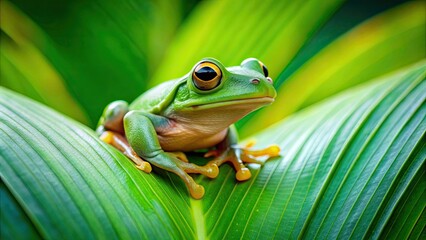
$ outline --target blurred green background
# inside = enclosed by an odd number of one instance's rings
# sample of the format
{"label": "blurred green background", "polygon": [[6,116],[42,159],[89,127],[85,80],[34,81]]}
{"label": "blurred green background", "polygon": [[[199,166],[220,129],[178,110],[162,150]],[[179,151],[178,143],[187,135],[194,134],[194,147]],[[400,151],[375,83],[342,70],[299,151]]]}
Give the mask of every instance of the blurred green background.
{"label": "blurred green background", "polygon": [[[288,236],[334,236],[372,236],[402,239],[406,236],[419,236],[424,233],[424,204],[416,204],[424,195],[424,143],[424,81],[426,33],[426,1],[312,0],[308,1],[238,0],[207,1],[75,0],[54,1],[0,0],[0,85],[30,97],[94,129],[102,110],[109,102],[120,99],[131,101],[147,89],[161,82],[184,75],[203,57],[215,57],[226,66],[238,65],[247,57],[256,57],[267,65],[278,92],[275,103],[248,116],[237,123],[241,136],[246,137],[254,133],[261,144],[277,143],[283,148],[281,158],[266,163],[261,171],[254,169],[254,177],[243,185],[230,180],[233,170],[228,166],[221,167],[221,176],[214,180],[197,177],[211,194],[201,202],[187,199],[184,184],[167,175],[140,173],[124,155],[103,146],[90,130],[0,88],[1,126],[6,138],[0,138],[4,150],[0,157],[4,161],[0,191],[6,211],[0,215],[10,236],[71,237],[85,236],[128,237],[153,232],[160,236],[210,236],[214,239],[226,230],[232,238],[247,229],[267,237],[279,231]],[[288,118],[263,133],[257,132],[287,117]],[[415,67],[395,74],[400,69],[416,63]],[[117,235],[109,233],[112,225],[117,229]],[[387,75],[384,79],[372,80]]]}
{"label": "blurred green background", "polygon": [[[124,0],[60,1],[47,0],[39,1],[20,0],[8,1],[1,0],[1,73],[0,84],[37,100],[93,128],[106,104],[117,99],[131,101],[144,91],[160,82],[179,77],[187,73],[200,58],[208,56],[217,58],[227,66],[237,65],[247,57],[257,57],[268,66],[279,93],[276,103],[258,113],[252,114],[237,124],[245,136],[342,90],[425,58],[425,2],[336,0],[320,1],[166,1],[162,0],[150,1]],[[256,121],[255,128],[250,122]]]}

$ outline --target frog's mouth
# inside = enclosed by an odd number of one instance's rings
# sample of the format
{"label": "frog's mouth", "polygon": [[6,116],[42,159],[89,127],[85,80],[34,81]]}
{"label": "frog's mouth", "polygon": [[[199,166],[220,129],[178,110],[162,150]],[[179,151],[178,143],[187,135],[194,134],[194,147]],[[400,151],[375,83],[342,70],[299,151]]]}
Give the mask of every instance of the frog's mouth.
{"label": "frog's mouth", "polygon": [[233,106],[247,106],[247,108],[252,108],[253,106],[254,105],[259,107],[265,105],[272,104],[270,103],[274,102],[274,98],[270,97],[259,97],[255,98],[250,98],[244,99],[232,100],[203,104],[195,105],[191,106],[192,109],[197,110],[208,109],[220,107]]}

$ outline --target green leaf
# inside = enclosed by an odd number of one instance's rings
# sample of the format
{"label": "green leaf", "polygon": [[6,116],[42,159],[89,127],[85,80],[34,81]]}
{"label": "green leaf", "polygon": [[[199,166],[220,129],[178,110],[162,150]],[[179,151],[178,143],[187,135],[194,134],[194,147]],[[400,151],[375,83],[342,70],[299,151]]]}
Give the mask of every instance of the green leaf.
{"label": "green leaf", "polygon": [[[153,1],[126,0],[119,3],[111,0],[91,1],[64,1],[44,0],[43,3],[23,0],[13,0],[13,2],[1,1],[1,23],[2,37],[1,51],[2,85],[25,94],[93,127],[95,126],[104,107],[113,100],[122,99],[128,101],[133,100],[146,89],[147,83],[154,70],[165,53],[166,48],[174,33],[183,18],[184,6],[190,3],[168,4],[167,0]],[[87,115],[86,119],[72,113],[70,105],[60,101],[70,95],[71,100],[76,101]],[[53,83],[59,84],[62,88],[58,89]],[[61,89],[65,86],[66,90]]]}
{"label": "green leaf", "polygon": [[154,85],[166,80],[180,77],[188,73],[195,63],[205,57],[213,57],[218,59],[227,66],[239,65],[245,58],[255,57],[264,62],[268,67],[272,77],[276,77],[279,72],[293,57],[314,32],[322,25],[341,3],[342,0],[323,1],[315,0],[308,3],[297,1],[257,1],[230,0],[226,1],[207,1],[201,2],[184,23],[168,50],[168,54],[157,70],[153,80],[150,84]]}
{"label": "green leaf", "polygon": [[49,48],[47,43],[48,41],[41,30],[29,19],[23,15],[11,4],[7,1],[0,1],[1,19],[1,35],[0,56],[1,75],[0,84],[16,91],[20,92],[80,121],[84,123],[88,122],[86,114],[69,93],[62,77],[39,48]]}
{"label": "green leaf", "polygon": [[[188,203],[188,199],[169,199],[171,186],[158,176],[143,174],[136,170],[125,157],[99,141],[89,129],[36,103],[5,90],[1,90],[0,110],[1,150],[1,175],[3,180],[29,217],[42,237],[52,239],[65,238],[134,238],[152,236],[163,238],[169,236],[190,236],[193,228],[185,219],[189,219]],[[161,229],[155,226],[163,226]]]}
{"label": "green leaf", "polygon": [[97,139],[93,131],[41,105],[5,89],[0,88],[0,144],[1,178],[7,189],[1,188],[9,203],[3,204],[27,216],[2,215],[2,236],[11,235],[14,230],[6,225],[19,219],[25,219],[22,228],[36,229],[27,233],[35,237],[60,239],[91,238],[212,238],[308,238],[358,238],[368,237],[399,238],[419,236],[425,227],[424,214],[426,202],[422,201],[426,188],[424,181],[426,153],[424,138],[426,130],[426,62],[422,62],[406,70],[385,78],[376,80],[343,93],[323,103],[303,111],[275,125],[256,136],[261,145],[278,143],[283,150],[281,157],[269,161],[261,168],[255,165],[251,166],[253,177],[248,182],[238,183],[230,166],[222,166],[220,175],[214,180],[199,176],[195,179],[206,187],[206,196],[201,200],[191,200],[184,185],[177,176],[159,171],[148,174],[138,171],[126,157]]}
{"label": "green leaf", "polygon": [[0,191],[0,218],[1,226],[0,235],[1,239],[41,239],[33,225],[33,224],[28,217],[19,204],[15,199],[11,193],[6,187],[1,180]]}
{"label": "green leaf", "polygon": [[262,110],[250,120],[246,119],[242,129],[243,136],[247,136],[304,108],[309,106],[343,90],[421,60],[425,57],[426,25],[424,18],[424,10],[426,6],[424,0],[405,4],[389,10],[366,21],[339,38],[321,51],[307,62],[284,82],[279,89],[275,103],[271,106]]}

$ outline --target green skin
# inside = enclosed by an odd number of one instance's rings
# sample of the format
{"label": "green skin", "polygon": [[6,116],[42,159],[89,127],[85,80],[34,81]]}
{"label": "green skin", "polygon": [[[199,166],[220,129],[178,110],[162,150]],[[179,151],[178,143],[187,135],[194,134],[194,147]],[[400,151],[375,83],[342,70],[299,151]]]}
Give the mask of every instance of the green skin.
{"label": "green skin", "polygon": [[[237,143],[237,135],[233,124],[249,113],[261,107],[272,103],[276,95],[271,79],[267,76],[267,72],[261,62],[253,58],[247,59],[239,66],[225,68],[217,59],[205,58],[194,66],[190,72],[182,78],[165,82],[144,93],[129,105],[123,101],[115,101],[107,106],[100,120],[97,131],[100,136],[107,131],[124,136],[130,146],[139,157],[160,168],[176,173],[184,180],[194,198],[201,198],[204,194],[204,188],[196,184],[187,173],[199,173],[212,177],[217,176],[218,171],[217,167],[232,155],[241,166],[241,148],[235,147]],[[208,62],[214,65],[222,72],[219,85],[209,90],[202,90],[197,87],[194,72],[199,64]],[[198,166],[186,162],[186,157],[180,157],[175,152],[188,152],[203,149],[210,149],[214,147],[220,149],[219,160],[213,161],[205,166]],[[238,171],[249,170],[236,167]]]}

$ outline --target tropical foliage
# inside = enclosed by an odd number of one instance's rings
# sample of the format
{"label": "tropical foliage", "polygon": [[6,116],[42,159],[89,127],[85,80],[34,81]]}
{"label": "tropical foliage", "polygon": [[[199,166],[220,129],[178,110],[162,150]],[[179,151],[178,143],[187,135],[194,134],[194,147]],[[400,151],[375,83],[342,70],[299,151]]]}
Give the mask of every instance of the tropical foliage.
{"label": "tropical foliage", "polygon": [[[182,239],[261,238],[318,238],[322,239],[351,238],[415,239],[425,237],[426,219],[425,143],[426,121],[425,1],[364,6],[358,13],[356,1],[162,1],[60,1],[46,0],[41,3],[22,0],[7,1],[1,3],[1,68],[0,89],[1,239],[174,238]],[[121,99],[130,101],[146,89],[162,81],[183,76],[201,57],[213,56],[229,66],[238,64],[247,57],[258,57],[268,66],[278,91],[278,97],[273,105],[249,116],[237,124],[243,137],[256,138],[259,148],[276,142],[283,149],[281,156],[270,160],[264,166],[250,165],[254,177],[245,183],[236,182],[234,171],[228,166],[222,166],[218,177],[213,180],[196,175],[195,180],[206,187],[206,196],[201,200],[192,200],[178,177],[160,170],[147,174],[137,170],[125,156],[98,140],[93,129],[104,106],[112,100]],[[205,162],[194,152],[191,161]]]}

